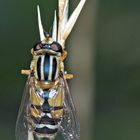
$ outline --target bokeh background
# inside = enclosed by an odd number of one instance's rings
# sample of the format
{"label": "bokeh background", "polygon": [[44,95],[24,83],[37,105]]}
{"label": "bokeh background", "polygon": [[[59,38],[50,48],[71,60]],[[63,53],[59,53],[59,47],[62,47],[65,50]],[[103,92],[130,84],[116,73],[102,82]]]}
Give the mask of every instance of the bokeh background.
{"label": "bokeh background", "polygon": [[[140,140],[140,92],[140,41],[140,0],[87,0],[86,4],[68,40],[66,49],[70,54],[65,62],[67,71],[74,74],[74,78],[68,82],[73,95],[81,126],[81,140]],[[32,1],[26,0],[22,1],[18,0],[6,0],[0,2],[0,81],[0,140],[15,140],[15,126],[16,118],[26,78],[27,77],[20,74],[20,70],[29,68],[30,62],[32,58],[30,50],[35,43],[39,41],[39,37],[37,20],[36,3],[40,3],[42,19],[45,30],[50,31],[53,19],[53,13],[57,6],[57,0],[48,0]],[[80,0],[70,1],[70,13],[71,13]],[[57,137],[57,140],[62,140],[62,137]]]}

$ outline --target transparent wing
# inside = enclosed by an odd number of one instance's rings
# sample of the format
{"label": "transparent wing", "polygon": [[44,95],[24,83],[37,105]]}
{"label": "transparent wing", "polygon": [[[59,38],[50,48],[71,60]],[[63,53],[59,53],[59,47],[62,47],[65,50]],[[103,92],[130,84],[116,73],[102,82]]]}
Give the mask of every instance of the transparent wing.
{"label": "transparent wing", "polygon": [[15,131],[16,135],[16,139],[19,140],[27,140],[28,134],[27,116],[28,112],[29,98],[30,82],[30,78],[28,78],[25,86],[22,98],[21,103],[18,114],[16,125],[16,129]]}
{"label": "transparent wing", "polygon": [[79,122],[77,118],[76,111],[72,97],[71,93],[70,92],[68,87],[67,82],[64,78],[62,78],[64,85],[64,116],[62,120],[61,126],[60,127],[60,131],[63,136],[65,140],[79,140],[80,138],[80,129]]}

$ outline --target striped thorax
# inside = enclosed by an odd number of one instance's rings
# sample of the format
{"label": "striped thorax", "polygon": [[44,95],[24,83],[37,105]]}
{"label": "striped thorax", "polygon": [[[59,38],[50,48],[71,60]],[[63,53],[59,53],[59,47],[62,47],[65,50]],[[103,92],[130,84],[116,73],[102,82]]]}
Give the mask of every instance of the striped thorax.
{"label": "striped thorax", "polygon": [[51,42],[50,43],[49,38],[47,42],[41,42],[36,44],[32,50],[33,58],[33,60],[31,64],[31,70],[32,70],[35,77],[38,81],[47,82],[45,83],[50,83],[55,82],[58,78],[60,71],[63,71],[64,68],[61,66],[63,66],[62,61],[63,51],[61,45],[58,43],[53,41]]}

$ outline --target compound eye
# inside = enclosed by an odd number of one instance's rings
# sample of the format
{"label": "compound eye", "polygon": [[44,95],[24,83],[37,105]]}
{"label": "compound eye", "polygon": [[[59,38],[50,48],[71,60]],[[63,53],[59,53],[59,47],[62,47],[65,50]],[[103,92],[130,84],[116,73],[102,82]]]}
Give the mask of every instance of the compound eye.
{"label": "compound eye", "polygon": [[62,54],[62,49],[61,45],[56,42],[53,42],[50,47],[53,51],[57,52],[61,52]]}
{"label": "compound eye", "polygon": [[38,50],[42,49],[43,45],[42,43],[37,43],[34,47],[34,51],[38,51]]}

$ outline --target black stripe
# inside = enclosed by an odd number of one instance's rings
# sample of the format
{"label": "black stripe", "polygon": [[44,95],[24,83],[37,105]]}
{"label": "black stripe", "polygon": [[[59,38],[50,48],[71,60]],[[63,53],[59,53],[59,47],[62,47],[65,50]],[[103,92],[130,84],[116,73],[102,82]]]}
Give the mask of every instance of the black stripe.
{"label": "black stripe", "polygon": [[36,109],[44,113],[50,113],[51,111],[51,107],[49,107],[46,109],[45,107],[45,110],[42,106],[36,105],[31,104],[31,107],[34,109]]}
{"label": "black stripe", "polygon": [[54,118],[50,118],[46,115],[40,118],[39,117],[35,117],[31,115],[31,118],[35,124],[44,124],[57,125],[61,120],[62,119]]}
{"label": "black stripe", "polygon": [[41,118],[33,116],[32,114],[31,116],[30,116],[32,120],[35,124],[39,124],[41,119]]}
{"label": "black stripe", "polygon": [[44,138],[46,137],[39,139],[41,140],[51,140],[48,138]]}
{"label": "black stripe", "polygon": [[50,110],[51,110],[51,108],[48,102],[48,98],[47,100],[46,98],[42,106],[43,111]]}
{"label": "black stripe", "polygon": [[41,78],[41,57],[39,57],[37,63],[37,70],[38,80],[42,79]]}
{"label": "black stripe", "polygon": [[57,71],[57,61],[55,57],[53,58],[52,71],[52,79],[54,82],[55,78],[54,80],[55,76],[55,75]]}
{"label": "black stripe", "polygon": [[56,106],[52,107],[52,110],[55,110],[53,111],[63,109],[63,106]]}
{"label": "black stripe", "polygon": [[33,109],[37,109],[43,111],[50,111],[55,110],[53,111],[63,109],[63,106],[49,106],[46,100],[44,104],[42,105],[44,106],[35,105],[31,104],[31,106]]}
{"label": "black stripe", "polygon": [[47,124],[56,125],[62,120],[60,119],[54,118],[50,118],[46,115],[42,117],[40,123],[41,124]]}
{"label": "black stripe", "polygon": [[57,129],[50,129],[46,127],[42,127],[44,128],[36,128],[34,131],[41,134],[53,134],[57,132],[59,130]]}
{"label": "black stripe", "polygon": [[50,65],[50,56],[47,54],[46,53],[44,60],[44,76],[45,80],[48,80],[49,73]]}
{"label": "black stripe", "polygon": [[44,137],[40,137],[40,135],[38,135],[35,133],[33,133],[34,140],[50,140],[50,138]]}
{"label": "black stripe", "polygon": [[36,140],[50,140],[50,138],[47,138],[43,137],[42,139],[42,137]]}

